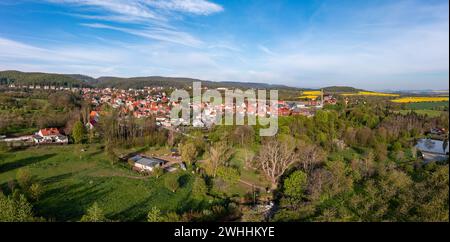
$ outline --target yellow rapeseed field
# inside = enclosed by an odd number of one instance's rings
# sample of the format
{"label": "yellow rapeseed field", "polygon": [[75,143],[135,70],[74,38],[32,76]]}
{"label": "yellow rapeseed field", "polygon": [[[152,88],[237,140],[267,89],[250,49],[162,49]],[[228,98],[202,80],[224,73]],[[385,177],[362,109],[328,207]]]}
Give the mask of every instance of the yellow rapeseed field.
{"label": "yellow rapeseed field", "polygon": [[305,91],[301,93],[304,95],[309,95],[318,96],[322,94],[322,92],[320,91]]}
{"label": "yellow rapeseed field", "polygon": [[314,100],[318,98],[320,96],[314,95],[304,95],[299,97],[301,98],[299,99],[313,99]]}
{"label": "yellow rapeseed field", "polygon": [[397,97],[401,95],[397,94],[383,93],[377,92],[373,92],[361,91],[357,93],[345,93],[341,95],[346,96],[375,96],[392,97]]}
{"label": "yellow rapeseed field", "polygon": [[404,97],[398,99],[392,100],[392,102],[399,103],[410,103],[427,102],[438,102],[449,101],[449,97]]}
{"label": "yellow rapeseed field", "polygon": [[301,99],[310,99],[314,100],[318,98],[321,94],[322,96],[322,91],[304,91],[303,93],[302,91],[302,96],[298,97]]}

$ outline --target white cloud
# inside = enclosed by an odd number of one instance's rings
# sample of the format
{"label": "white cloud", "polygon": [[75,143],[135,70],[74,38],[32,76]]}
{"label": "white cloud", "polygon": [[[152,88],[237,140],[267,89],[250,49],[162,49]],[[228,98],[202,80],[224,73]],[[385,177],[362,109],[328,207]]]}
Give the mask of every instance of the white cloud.
{"label": "white cloud", "polygon": [[208,15],[219,12],[224,11],[223,7],[217,4],[204,0],[146,0],[145,2],[151,6],[153,6],[162,9],[173,11],[185,12],[194,14],[203,15]]}
{"label": "white cloud", "polygon": [[164,12],[180,12],[201,15],[208,15],[220,12],[224,10],[222,6],[219,5],[206,0],[46,0],[50,2],[62,4],[70,4],[74,6],[84,7],[82,6],[95,7],[117,15],[115,16],[106,15],[107,18],[119,20],[123,20],[158,19],[165,19],[165,15]]}
{"label": "white cloud", "polygon": [[126,28],[122,27],[117,27],[109,25],[98,23],[86,23],[81,25],[92,28],[104,29],[108,29],[122,32],[150,39],[178,44],[193,47],[199,47],[203,42],[194,37],[190,34],[185,32],[159,27],[146,27],[139,29]]}
{"label": "white cloud", "polygon": [[110,0],[46,0],[53,3],[67,4],[71,4],[77,6],[88,6],[100,8],[113,13],[118,14],[129,17],[151,19],[156,19],[157,17],[156,13],[140,1],[136,1]]}
{"label": "white cloud", "polygon": [[68,71],[71,73],[83,73],[85,72],[90,74],[95,73],[94,70],[101,74],[105,68],[116,65],[127,58],[123,52],[113,51],[103,48],[94,48],[75,46],[57,47],[52,49],[42,48],[15,41],[0,37],[0,69],[4,70],[9,69],[15,69],[27,71]]}
{"label": "white cloud", "polygon": [[[121,39],[121,46],[114,44],[114,40],[104,40],[104,46],[92,44],[85,46],[75,43],[64,46],[40,47],[0,38],[0,69],[15,69],[49,71],[86,74],[95,76],[106,75],[132,76],[145,75],[181,76],[220,81],[239,81],[275,83],[306,87],[316,87],[328,85],[353,85],[364,88],[384,87],[403,88],[411,88],[423,86],[431,88],[448,88],[449,56],[449,38],[448,11],[440,9],[440,6],[421,9],[414,6],[389,6],[378,9],[372,8],[367,12],[347,13],[348,22],[334,25],[332,17],[324,30],[320,24],[327,20],[320,19],[322,13],[316,14],[319,24],[313,19],[308,25],[308,29],[280,36],[276,39],[261,40],[261,44],[251,39],[242,38],[238,33],[197,37],[190,33],[172,25],[171,15],[165,12],[180,12],[199,15],[205,15],[223,11],[220,6],[207,5],[208,1],[139,0],[135,1],[53,0],[54,1],[107,9],[109,13],[101,16],[95,15],[83,8],[83,18],[96,19],[95,23],[82,23],[86,27],[117,31],[156,41],[145,43],[129,43],[126,38]],[[139,11],[133,9],[134,6],[145,6]],[[121,4],[125,4],[129,7],[119,10]],[[139,24],[122,24],[127,21]],[[407,19],[414,23],[405,23]]]}
{"label": "white cloud", "polygon": [[[46,0],[50,2],[61,4],[69,4],[78,8],[79,13],[68,13],[69,15],[91,20],[106,21],[110,22],[109,24],[97,23],[85,23],[81,25],[88,27],[115,30],[149,39],[168,42],[193,47],[199,47],[203,42],[190,34],[180,30],[171,23],[174,17],[170,12],[178,12],[199,15],[208,15],[223,11],[223,7],[217,4],[204,0],[127,0]],[[118,26],[117,23],[133,23],[140,24],[130,27]],[[91,8],[82,8],[84,7],[93,7],[103,11],[101,14],[97,13],[93,13]]]}

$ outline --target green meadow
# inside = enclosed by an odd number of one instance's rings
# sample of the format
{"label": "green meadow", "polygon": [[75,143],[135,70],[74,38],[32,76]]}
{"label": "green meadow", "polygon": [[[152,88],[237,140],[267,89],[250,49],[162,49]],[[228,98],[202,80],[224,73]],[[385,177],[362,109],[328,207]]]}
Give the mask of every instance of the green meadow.
{"label": "green meadow", "polygon": [[417,103],[412,103],[406,104],[406,109],[417,110],[428,110],[432,109],[437,110],[442,110],[449,107],[449,102],[419,102]]}
{"label": "green meadow", "polygon": [[[162,211],[169,211],[182,212],[193,207],[190,196],[192,188],[193,176],[188,173],[168,173],[158,179],[153,177],[144,177],[130,170],[125,164],[113,165],[108,161],[100,147],[94,145],[89,148],[75,145],[57,146],[34,147],[24,150],[5,153],[0,153],[0,185],[3,191],[9,191],[8,182],[14,180],[19,169],[28,169],[36,181],[42,184],[44,188],[44,192],[40,199],[33,204],[36,215],[55,221],[78,221],[88,208],[96,201],[104,211],[106,216],[110,219],[118,221],[144,221],[148,212],[153,207],[157,207]],[[180,188],[174,193],[168,190],[164,184],[164,180],[169,176],[179,176]]]}

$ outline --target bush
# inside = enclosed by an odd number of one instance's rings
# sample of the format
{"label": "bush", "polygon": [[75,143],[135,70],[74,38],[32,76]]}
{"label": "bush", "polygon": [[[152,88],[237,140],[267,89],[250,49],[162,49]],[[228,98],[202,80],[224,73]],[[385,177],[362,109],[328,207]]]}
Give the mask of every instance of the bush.
{"label": "bush", "polygon": [[102,209],[98,206],[97,202],[95,202],[91,207],[87,209],[87,213],[84,215],[82,217],[80,221],[81,222],[107,222],[107,220]]}
{"label": "bush", "polygon": [[156,207],[152,207],[152,209],[148,212],[147,217],[147,221],[150,222],[163,222],[160,209],[159,209]]}
{"label": "bush", "polygon": [[22,189],[27,190],[30,188],[33,179],[31,173],[28,169],[19,169],[16,175],[16,179],[19,185]]}
{"label": "bush", "polygon": [[192,196],[195,198],[200,199],[204,198],[208,190],[207,186],[204,179],[199,177],[196,177],[194,181],[193,187],[192,190]]}
{"label": "bush", "polygon": [[38,183],[33,183],[35,184],[32,184],[29,190],[31,198],[33,198],[37,202],[43,193],[43,189],[42,185]]}
{"label": "bush", "polygon": [[171,176],[167,176],[165,180],[165,184],[167,188],[168,189],[174,193],[178,190],[179,187],[178,176],[172,175]]}
{"label": "bush", "polygon": [[240,174],[238,170],[232,167],[228,167],[222,166],[223,167],[219,167],[217,171],[217,176],[221,178],[225,181],[230,184],[235,184],[239,181],[240,177]]}

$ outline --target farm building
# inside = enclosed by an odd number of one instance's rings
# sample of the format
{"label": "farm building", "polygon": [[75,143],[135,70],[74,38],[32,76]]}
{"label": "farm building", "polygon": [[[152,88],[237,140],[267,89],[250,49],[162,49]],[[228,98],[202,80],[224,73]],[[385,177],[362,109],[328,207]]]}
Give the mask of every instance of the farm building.
{"label": "farm building", "polygon": [[444,161],[448,159],[449,157],[449,146],[448,142],[440,141],[442,140],[426,139],[420,139],[417,144],[416,147],[422,154],[423,159],[427,162],[434,161]]}
{"label": "farm building", "polygon": [[133,157],[129,159],[129,160],[133,162],[135,168],[140,171],[145,172],[152,172],[154,168],[161,167],[166,163],[164,160],[159,160],[161,159],[147,157],[139,155],[137,155]]}

